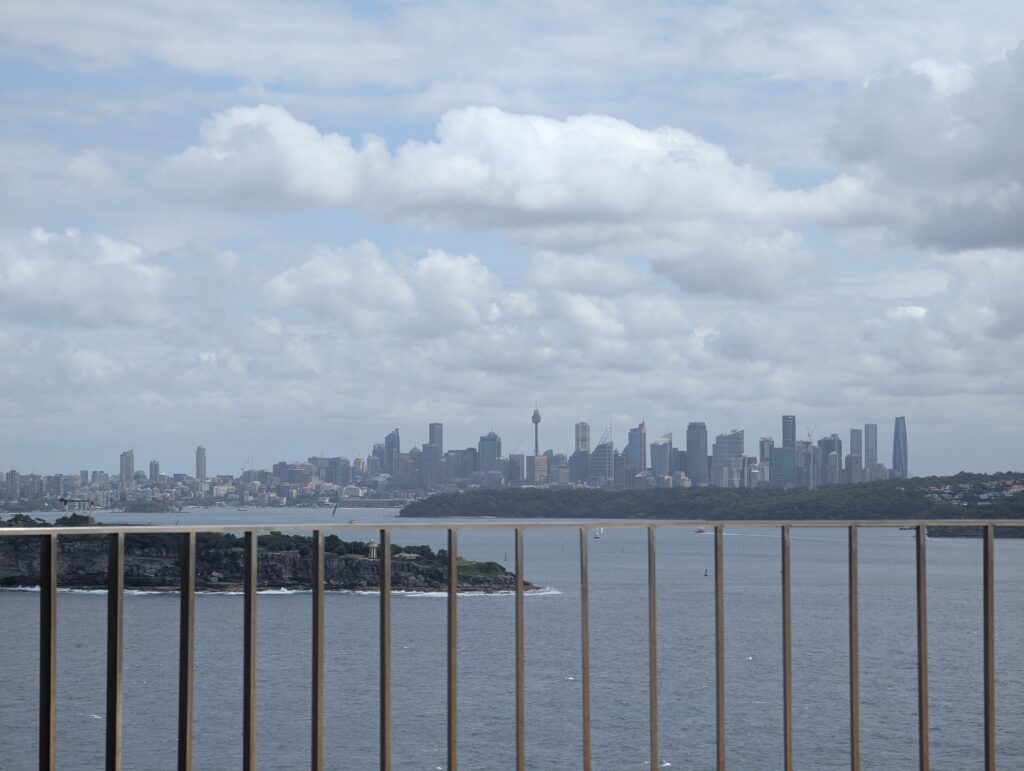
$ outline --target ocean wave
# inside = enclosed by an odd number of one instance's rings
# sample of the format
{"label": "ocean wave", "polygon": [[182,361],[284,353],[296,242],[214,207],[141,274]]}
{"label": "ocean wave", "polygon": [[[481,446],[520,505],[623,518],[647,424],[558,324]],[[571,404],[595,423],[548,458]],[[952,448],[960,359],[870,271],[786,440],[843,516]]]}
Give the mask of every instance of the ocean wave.
{"label": "ocean wave", "polygon": [[[409,597],[445,598],[449,593],[442,591],[392,590],[392,595]],[[312,589],[291,589],[282,587],[256,590],[258,595],[282,596],[298,594],[312,594]],[[516,596],[513,590],[503,590],[494,592],[466,590],[457,592],[458,597],[477,597]],[[177,589],[158,590],[154,589],[124,589],[124,595],[141,596],[180,594]],[[68,587],[58,587],[57,592],[63,594],[96,595],[106,595],[109,590],[100,588],[91,589]],[[377,589],[356,590],[340,589],[325,589],[325,594],[344,594],[377,596],[381,593]],[[212,589],[197,589],[195,594],[206,596],[244,596],[244,591],[230,590],[223,591]],[[524,592],[524,596],[547,596],[560,595],[564,592],[553,587],[543,587],[539,589]],[[13,586],[0,588],[0,592],[40,592],[40,586]]]}

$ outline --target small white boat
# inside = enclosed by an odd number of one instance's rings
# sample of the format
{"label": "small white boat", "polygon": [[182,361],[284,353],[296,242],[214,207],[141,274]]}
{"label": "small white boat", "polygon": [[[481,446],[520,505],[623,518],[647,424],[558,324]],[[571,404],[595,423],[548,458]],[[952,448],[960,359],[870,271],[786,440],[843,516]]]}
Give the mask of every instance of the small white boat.
{"label": "small white boat", "polygon": [[604,531],[603,527],[599,528],[595,528],[593,531],[593,537],[596,539],[600,538]]}

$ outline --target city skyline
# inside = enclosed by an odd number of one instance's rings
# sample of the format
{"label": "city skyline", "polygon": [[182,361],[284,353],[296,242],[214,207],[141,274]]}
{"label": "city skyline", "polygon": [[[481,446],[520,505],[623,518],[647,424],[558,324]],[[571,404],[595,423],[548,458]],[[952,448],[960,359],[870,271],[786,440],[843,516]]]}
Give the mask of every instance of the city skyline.
{"label": "city skyline", "polygon": [[[4,87],[0,93],[0,459],[0,468],[73,469],[136,447],[136,463],[189,470],[197,443],[210,447],[210,473],[317,452],[353,454],[379,440],[380,428],[446,423],[445,444],[468,447],[493,428],[510,449],[534,449],[529,406],[540,405],[542,445],[571,450],[575,422],[588,415],[596,440],[610,422],[620,447],[639,422],[681,443],[690,422],[706,423],[709,449],[722,429],[779,437],[776,414],[798,415],[797,442],[814,425],[849,439],[849,427],[912,414],[913,474],[1020,468],[1024,434],[1024,175],[1016,129],[1024,118],[1024,4],[995,1],[978,10],[950,3],[857,4],[661,3],[566,5],[559,13],[531,4],[320,3],[180,4],[9,0],[0,5]],[[887,458],[892,438],[885,427],[875,446]]]}
{"label": "city skyline", "polygon": [[[702,420],[688,423],[679,450],[686,450],[691,457],[704,457],[709,463],[715,458],[744,456],[770,462],[773,449],[777,454],[789,447],[795,453],[785,462],[796,470],[796,444],[820,444],[834,441],[840,456],[840,466],[844,464],[843,441],[840,433],[813,435],[813,428],[807,428],[802,439],[796,437],[797,415],[781,415],[781,431],[747,438],[745,429],[728,428],[715,435]],[[591,442],[592,425],[587,421],[576,421],[572,427],[573,438],[566,447],[542,444],[537,421],[531,419],[532,439],[540,454],[554,454],[569,458],[575,453],[589,453],[608,440],[625,466],[636,471],[657,469],[659,464],[672,464],[668,456],[655,461],[656,445],[673,446],[673,431],[657,432],[648,437],[645,419],[635,426],[622,429],[618,440],[611,424],[606,425],[598,442]],[[431,445],[437,448],[437,460],[452,449],[479,448],[480,471],[496,470],[496,461],[513,457],[531,458],[521,440],[502,449],[503,437],[492,428],[475,442],[445,444],[443,420],[427,423],[423,438],[407,427],[405,448],[426,452]],[[368,460],[376,454],[380,463],[379,473],[393,473],[394,458],[402,453],[401,426],[386,432],[381,442],[373,442],[361,452],[321,452],[317,457],[337,457],[347,461]],[[194,479],[204,482],[208,476],[237,476],[249,469],[268,469],[276,463],[300,462],[308,453],[285,457],[278,453],[266,462],[249,456],[239,470],[228,468],[207,472],[207,448],[201,444],[194,449]],[[865,469],[880,463],[877,451],[878,423],[848,428],[850,440],[847,448]],[[891,465],[883,462],[888,471],[907,476],[909,457],[906,417],[898,416],[893,419]],[[683,469],[695,484],[718,484],[711,477],[712,467],[702,468],[697,461]],[[135,447],[120,452],[119,476],[131,478],[135,472]],[[32,474],[71,473],[12,466],[7,469]],[[164,467],[174,474],[187,473],[164,460]],[[162,460],[150,460],[150,477],[155,466],[158,476]],[[110,473],[100,466],[77,464],[90,470]],[[918,473],[910,475],[927,476],[936,474]]]}

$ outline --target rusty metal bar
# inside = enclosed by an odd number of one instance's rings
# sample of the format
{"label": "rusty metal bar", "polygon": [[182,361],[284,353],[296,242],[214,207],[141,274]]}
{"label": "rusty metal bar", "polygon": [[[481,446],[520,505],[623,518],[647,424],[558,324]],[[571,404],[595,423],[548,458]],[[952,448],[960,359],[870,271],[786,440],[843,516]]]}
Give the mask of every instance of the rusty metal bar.
{"label": "rusty metal bar", "polygon": [[724,589],[724,564],[723,545],[724,527],[715,526],[715,550],[714,554],[715,612],[716,666],[716,725],[717,747],[717,771],[726,771],[726,722],[725,699],[726,693],[725,682]]}
{"label": "rusty metal bar", "polygon": [[40,571],[39,646],[40,652],[38,750],[40,771],[54,771],[56,767],[57,690],[56,638],[57,634],[57,598],[56,594],[58,579],[57,534],[40,536]]}
{"label": "rusty metal bar", "polygon": [[110,534],[109,539],[107,603],[107,658],[106,681],[106,735],[105,766],[108,771],[119,771],[122,763],[121,740],[122,735],[123,675],[123,620],[124,598],[124,534]]}
{"label": "rusty metal bar", "polygon": [[930,769],[929,744],[928,678],[927,621],[926,541],[927,537],[927,526],[922,524],[917,527],[916,536],[917,628],[918,667],[919,768],[923,771]]}
{"label": "rusty metal bar", "polygon": [[324,559],[324,534],[318,530],[313,532],[312,559],[311,664],[311,771],[323,771],[324,767]]}
{"label": "rusty metal bar", "polygon": [[379,697],[380,719],[380,771],[391,771],[391,751],[392,737],[391,714],[391,573],[391,553],[390,530],[380,529],[380,628],[379,633],[380,655],[380,692]]}
{"label": "rusty metal bar", "polygon": [[457,617],[458,549],[456,528],[449,528],[448,533],[448,574],[447,619],[447,732],[448,766],[449,771],[456,771],[458,764],[457,699],[457,680],[458,652]]}
{"label": "rusty metal bar", "polygon": [[648,631],[649,649],[649,724],[650,768],[655,769],[659,768],[658,715],[658,683],[657,660],[657,607],[656,584],[656,535],[654,526],[647,527],[648,543],[648,615],[649,627]]}
{"label": "rusty metal bar", "polygon": [[791,553],[790,526],[785,526],[781,529],[782,593],[782,624],[784,715],[784,768],[788,771],[793,771],[793,715],[792,692],[792,636],[791,613]]}
{"label": "rusty metal bar", "polygon": [[589,568],[587,530],[585,527],[579,527],[580,549],[580,615],[581,637],[581,679],[583,763],[584,771],[592,770],[590,688],[589,596]]}
{"label": "rusty metal bar", "polygon": [[983,557],[983,613],[984,635],[984,695],[985,765],[986,771],[996,771],[996,711],[995,688],[995,617],[994,594],[994,525],[986,525],[984,532]]}
{"label": "rusty metal bar", "polygon": [[849,526],[848,558],[849,648],[850,688],[850,739],[851,771],[861,771],[860,735],[859,641],[859,587],[858,564],[858,536],[857,525]]}
{"label": "rusty metal bar", "polygon": [[178,730],[178,771],[192,771],[192,739],[194,672],[195,583],[196,551],[196,533],[186,533],[182,535],[179,569],[180,579],[179,649]]}
{"label": "rusty metal bar", "polygon": [[256,720],[257,716],[256,703],[256,658],[257,626],[256,622],[258,579],[258,537],[255,531],[250,530],[245,532],[244,554],[244,600],[243,729],[243,771],[256,771]]}
{"label": "rusty metal bar", "polygon": [[[897,519],[875,520],[846,519],[824,520],[658,520],[658,529],[692,529],[696,527],[712,528],[719,526],[738,528],[775,529],[796,523],[802,528],[830,528],[856,526],[887,529],[916,527],[923,523],[931,525],[953,527],[977,527],[992,524],[998,527],[1021,527],[1020,520],[1009,519],[909,520]],[[117,532],[125,534],[152,533],[156,529],[152,526],[127,525],[121,526],[56,527],[51,526],[3,528],[0,537],[11,537],[51,535],[58,531],[60,535],[104,535]],[[285,522],[255,526],[262,531],[310,532],[320,529],[326,532],[365,531],[367,524],[299,523]],[[254,528],[250,522],[226,525],[161,526],[156,530],[161,533],[237,533]],[[568,527],[603,528],[607,530],[635,529],[647,524],[647,520],[619,521],[596,520],[574,523]],[[447,530],[450,525],[418,522],[414,524],[388,524],[381,527],[392,532],[409,530],[424,531]],[[513,530],[517,525],[499,522],[491,523],[467,523],[459,524],[460,531],[481,530]],[[538,522],[528,525],[531,530],[563,530],[568,526],[563,522]]]}
{"label": "rusty metal bar", "polygon": [[523,528],[515,528],[515,605],[516,649],[516,765],[517,771],[525,771],[526,754],[525,739],[525,636],[524,613],[524,557]]}

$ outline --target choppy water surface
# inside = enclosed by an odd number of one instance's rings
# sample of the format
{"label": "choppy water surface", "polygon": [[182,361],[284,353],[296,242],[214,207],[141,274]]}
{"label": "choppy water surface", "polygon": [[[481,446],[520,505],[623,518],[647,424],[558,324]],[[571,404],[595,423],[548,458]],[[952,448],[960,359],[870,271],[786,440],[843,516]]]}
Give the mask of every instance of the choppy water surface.
{"label": "choppy water surface", "polygon": [[[645,768],[647,756],[648,675],[646,531],[606,530],[600,539],[590,539],[593,744],[596,769]],[[657,535],[660,742],[662,758],[674,768],[712,769],[715,757],[713,536],[663,528]],[[917,765],[914,537],[909,532],[864,529],[860,535],[862,743],[865,769],[905,769]],[[780,543],[775,531],[737,530],[726,533],[726,671],[729,766],[738,769],[768,769],[782,766]],[[848,768],[847,535],[843,529],[795,529],[792,534],[795,749],[798,769]],[[549,589],[526,598],[528,767],[567,770],[581,766],[578,532],[571,529],[526,532],[526,578]],[[983,769],[981,542],[973,539],[932,539],[927,543],[932,762],[935,769]],[[514,599],[507,595],[461,595],[459,602],[459,764],[468,769],[514,768]],[[443,594],[396,594],[393,603],[393,724],[395,769],[437,769],[446,763],[446,603]],[[176,765],[178,595],[131,593],[125,599],[124,767],[168,770]],[[330,769],[373,769],[377,758],[378,597],[371,592],[326,594],[326,752]],[[309,751],[310,593],[263,592],[258,599],[258,757],[260,768],[289,769],[306,765]],[[100,768],[103,761],[105,594],[61,591],[58,600],[59,766],[69,769]],[[241,596],[200,594],[196,600],[195,768],[231,769],[241,764]],[[38,593],[0,591],[0,769],[35,767]],[[998,745],[1001,768],[1024,768],[1024,542],[999,540],[996,551]],[[195,511],[179,515],[144,515],[156,524],[331,522],[330,509],[294,511]],[[512,532],[462,531],[458,539],[463,557],[512,563]],[[394,510],[339,510],[336,521],[394,522]],[[442,531],[395,533],[393,541],[444,547]],[[140,515],[99,515],[106,522],[139,521]]]}

